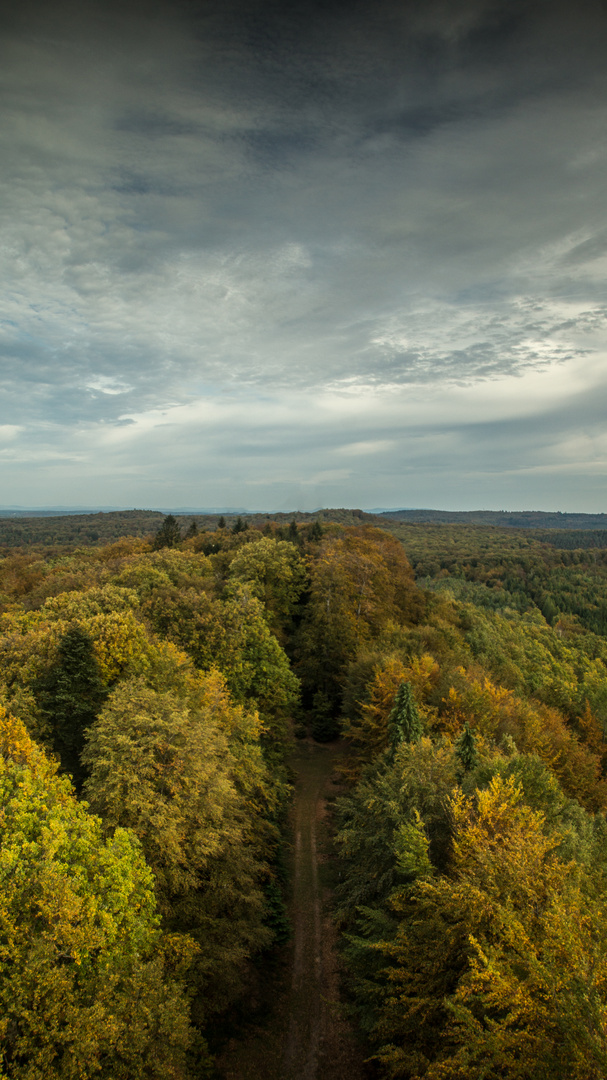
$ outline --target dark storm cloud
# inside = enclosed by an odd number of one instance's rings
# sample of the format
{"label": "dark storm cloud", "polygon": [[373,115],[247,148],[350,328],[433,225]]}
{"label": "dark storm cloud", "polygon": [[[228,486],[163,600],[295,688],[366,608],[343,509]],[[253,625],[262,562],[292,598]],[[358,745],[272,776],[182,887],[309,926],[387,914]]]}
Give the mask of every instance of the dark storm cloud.
{"label": "dark storm cloud", "polygon": [[561,507],[594,508],[602,449],[599,430],[589,440],[581,402],[600,401],[606,380],[605,357],[607,248],[604,195],[607,16],[599,4],[496,2],[343,3],[225,2],[126,5],[86,2],[75,4],[24,4],[1,14],[0,81],[4,120],[0,146],[1,307],[0,312],[0,451],[9,503],[20,490],[54,492],[63,503],[92,484],[100,502],[166,501],[170,491],[181,504],[310,502],[393,503],[477,504],[479,454],[494,477],[485,497],[500,499],[496,474],[520,506],[540,491],[528,477],[559,476]]}

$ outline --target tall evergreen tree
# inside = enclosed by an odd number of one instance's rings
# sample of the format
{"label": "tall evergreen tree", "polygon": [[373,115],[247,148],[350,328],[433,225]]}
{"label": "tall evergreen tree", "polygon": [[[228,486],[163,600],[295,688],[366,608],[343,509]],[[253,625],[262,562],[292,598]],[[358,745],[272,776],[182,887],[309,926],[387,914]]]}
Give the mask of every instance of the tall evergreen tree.
{"label": "tall evergreen tree", "polygon": [[419,741],[423,731],[422,721],[414,699],[410,682],[403,682],[398,689],[392,711],[388,719],[388,731],[391,745],[394,750],[401,742],[411,743]]}
{"label": "tall evergreen tree", "polygon": [[455,752],[461,763],[465,772],[469,772],[475,767],[478,762],[478,754],[476,748],[476,738],[470,728],[467,721],[461,734],[455,742]]}
{"label": "tall evergreen tree", "polygon": [[312,525],[310,529],[308,534],[308,538],[310,542],[319,542],[323,537],[323,530],[321,524],[317,518]]}
{"label": "tall evergreen tree", "polygon": [[179,525],[173,514],[168,514],[164,519],[155,537],[153,546],[154,550],[159,550],[167,547],[171,548],[179,544],[182,538]]}
{"label": "tall evergreen tree", "polygon": [[71,774],[78,792],[86,776],[80,760],[85,733],[101,711],[107,692],[100,675],[90,636],[79,625],[74,625],[64,634],[59,643],[57,660],[46,676],[38,680],[36,696],[40,707],[48,720],[52,734],[53,749],[60,759],[62,771]]}
{"label": "tall evergreen tree", "polygon": [[218,520],[217,527],[219,529],[224,529],[226,526],[225,516],[221,515]]}

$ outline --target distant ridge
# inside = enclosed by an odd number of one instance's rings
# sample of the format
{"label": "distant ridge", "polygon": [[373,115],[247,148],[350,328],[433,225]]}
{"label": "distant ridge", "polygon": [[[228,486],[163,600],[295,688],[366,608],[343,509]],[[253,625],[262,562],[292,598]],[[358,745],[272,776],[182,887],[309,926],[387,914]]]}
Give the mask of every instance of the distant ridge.
{"label": "distant ridge", "polygon": [[456,523],[490,525],[500,527],[535,529],[584,530],[607,529],[607,513],[593,514],[534,511],[446,511],[426,509],[382,511],[377,516],[384,519],[413,523],[452,524]]}
{"label": "distant ridge", "polygon": [[194,519],[200,530],[215,530],[222,516],[230,529],[239,517],[249,526],[263,529],[270,521],[283,528],[293,521],[302,526],[317,521],[323,524],[335,523],[343,526],[366,525],[382,526],[398,533],[399,528],[409,526],[474,526],[528,530],[533,538],[555,546],[568,548],[607,547],[607,514],[581,514],[534,511],[476,511],[396,510],[372,513],[357,509],[342,508],[322,509],[311,512],[294,511],[280,512],[252,512],[228,510],[213,513],[179,510],[128,510],[80,513],[67,509],[54,512],[48,509],[26,512],[0,508],[0,548],[40,545],[49,547],[108,544],[126,536],[149,539],[156,533],[162,522],[164,513],[171,512],[179,519],[183,529]]}

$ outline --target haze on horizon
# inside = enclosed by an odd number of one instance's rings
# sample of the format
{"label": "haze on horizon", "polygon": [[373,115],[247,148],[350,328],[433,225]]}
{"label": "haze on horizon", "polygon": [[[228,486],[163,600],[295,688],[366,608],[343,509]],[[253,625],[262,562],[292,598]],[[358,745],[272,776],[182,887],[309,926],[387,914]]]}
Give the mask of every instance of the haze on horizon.
{"label": "haze on horizon", "polygon": [[0,502],[5,505],[229,506],[278,510],[329,506],[604,511],[607,464],[607,229],[605,183],[607,108],[607,11],[599,1],[573,5],[545,0],[464,0],[280,2],[276,0],[180,0],[176,3],[23,3],[0,14],[0,274]]}

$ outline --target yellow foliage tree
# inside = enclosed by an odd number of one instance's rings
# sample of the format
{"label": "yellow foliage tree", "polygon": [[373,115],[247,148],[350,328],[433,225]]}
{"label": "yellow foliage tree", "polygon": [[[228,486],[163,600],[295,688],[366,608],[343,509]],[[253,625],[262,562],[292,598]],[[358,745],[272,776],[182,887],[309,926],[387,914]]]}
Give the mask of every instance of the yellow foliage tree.
{"label": "yellow foliage tree", "polygon": [[133,834],[121,829],[104,839],[99,822],[75,799],[68,780],[56,776],[56,767],[30,739],[22,723],[0,709],[0,1053],[0,1075],[11,1080],[87,1080],[94,1077],[109,1080],[186,1080],[186,1053],[191,1040],[187,1006],[182,988],[171,976],[167,945],[158,928],[152,877]]}
{"label": "yellow foliage tree", "polygon": [[377,1036],[385,1042],[378,1055],[390,1077],[426,1077],[430,1080],[478,1080],[495,1075],[508,1080],[541,1080],[549,1076],[565,1076],[580,1080],[601,1080],[607,1064],[607,918],[600,905],[585,894],[582,871],[558,857],[559,836],[547,836],[543,815],[528,809],[514,780],[496,777],[487,789],[467,797],[460,793],[452,797],[453,855],[449,876],[427,878],[394,896],[394,908],[401,920],[394,940],[376,947],[388,959]]}

